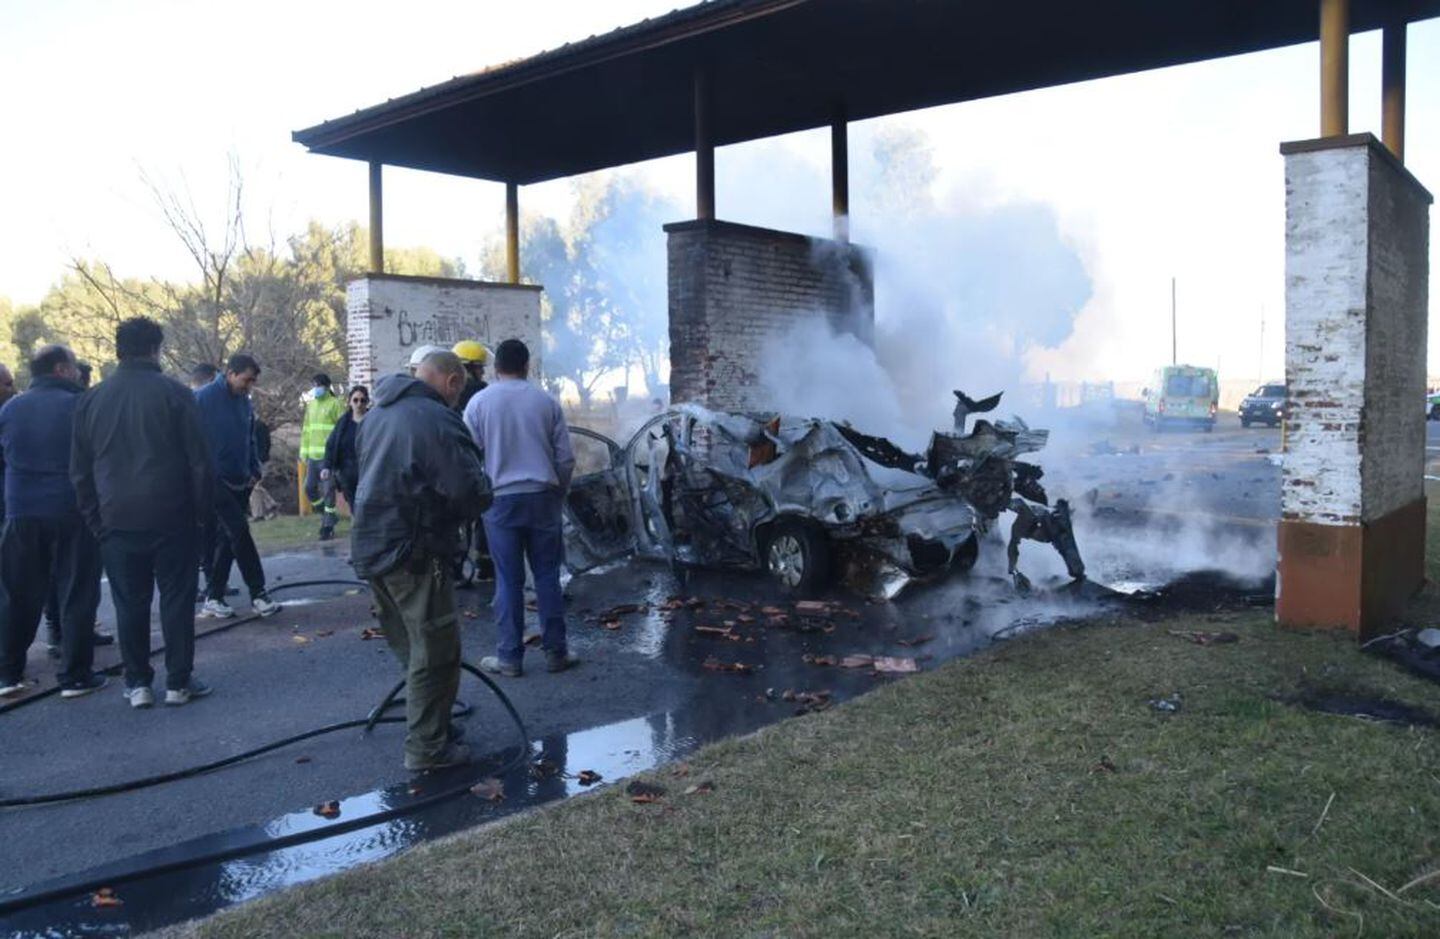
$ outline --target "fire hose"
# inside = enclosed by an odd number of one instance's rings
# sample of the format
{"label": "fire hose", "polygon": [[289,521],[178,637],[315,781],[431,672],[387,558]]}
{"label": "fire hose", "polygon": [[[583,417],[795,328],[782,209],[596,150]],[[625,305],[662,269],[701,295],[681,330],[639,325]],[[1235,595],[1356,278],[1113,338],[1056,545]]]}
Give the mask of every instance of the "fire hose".
{"label": "fire hose", "polygon": [[[462,783],[407,804],[356,817],[338,820],[324,826],[166,862],[148,868],[110,875],[92,882],[66,884],[48,890],[0,900],[0,915],[5,915],[44,904],[128,882],[252,854],[283,849],[380,824],[469,793],[473,781],[468,778]],[[379,723],[404,723],[404,718],[383,716],[386,710],[405,701],[397,696],[406,683],[401,679],[365,717],[322,726],[204,764],[124,782],[71,791],[0,799],[0,808],[15,808],[95,798],[161,785],[221,769],[309,739],[360,726],[367,734]],[[533,747],[527,727],[512,701],[492,679],[469,663],[461,661],[461,667],[482,681],[500,702],[514,723],[521,741],[515,755],[493,772],[502,776],[528,761]],[[308,586],[367,586],[359,580],[301,580],[272,587],[272,591]],[[197,635],[197,640],[261,618],[257,614],[231,621]],[[0,714],[56,693],[56,686],[0,708]],[[462,716],[472,710],[467,704],[451,716]],[[163,652],[163,646],[152,650],[152,657]],[[101,673],[119,670],[118,664]]]}
{"label": "fire hose", "polygon": [[[427,808],[470,792],[474,781],[468,777],[463,783],[400,806],[249,844],[239,845],[87,882],[69,884],[0,901],[0,916],[115,885],[256,853],[282,849],[377,825]],[[402,679],[365,718],[330,724],[196,767],[105,786],[65,792],[0,800],[0,809],[85,799],[140,789],[194,776],[250,759],[297,742],[354,727],[363,727],[367,733],[378,723],[404,722],[404,718],[383,716],[384,710],[404,700],[396,697],[404,684]],[[463,660],[460,667],[479,678],[496,696],[513,721],[521,739],[516,755],[493,772],[502,776],[528,761],[533,746],[526,725],[510,699],[489,676]]]}

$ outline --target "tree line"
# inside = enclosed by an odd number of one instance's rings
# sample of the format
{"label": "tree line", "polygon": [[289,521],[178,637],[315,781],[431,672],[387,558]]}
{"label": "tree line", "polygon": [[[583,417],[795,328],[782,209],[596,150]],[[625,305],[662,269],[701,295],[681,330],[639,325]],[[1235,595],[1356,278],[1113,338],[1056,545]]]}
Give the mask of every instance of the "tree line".
{"label": "tree line", "polygon": [[[183,194],[151,184],[151,195],[176,243],[190,261],[188,278],[175,280],[121,274],[102,258],[74,258],[38,304],[17,307],[0,295],[0,356],[24,383],[24,362],[43,344],[60,341],[97,367],[101,379],[114,367],[114,325],[128,317],[145,315],[160,322],[167,333],[163,365],[179,376],[201,361],[219,365],[238,350],[256,355],[265,371],[254,397],[258,416],[276,428],[299,419],[295,404],[317,370],[339,378],[346,373],[345,286],[368,268],[368,232],[354,221],[332,226],[312,219],[300,233],[253,238],[246,219],[243,177],[232,167],[224,218],[206,219]],[[668,372],[668,321],[665,304],[663,223],[680,217],[679,209],[630,180],[612,177],[577,184],[577,200],[570,220],[528,216],[522,230],[522,278],[541,285],[547,385],[588,404],[600,377],[617,369],[636,369],[652,393],[662,393]],[[455,278],[467,276],[465,261],[423,248],[386,248],[386,271],[393,273]],[[499,279],[504,269],[503,242],[498,233],[484,244],[477,272],[482,279]]]}

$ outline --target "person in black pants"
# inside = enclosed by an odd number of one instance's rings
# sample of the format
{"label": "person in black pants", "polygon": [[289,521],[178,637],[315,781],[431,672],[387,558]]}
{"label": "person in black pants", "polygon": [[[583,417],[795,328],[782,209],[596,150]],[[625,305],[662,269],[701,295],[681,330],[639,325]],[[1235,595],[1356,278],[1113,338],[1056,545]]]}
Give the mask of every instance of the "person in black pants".
{"label": "person in black pants", "polygon": [[6,523],[0,541],[0,697],[24,691],[23,670],[53,583],[58,587],[63,658],[59,681],[63,698],[84,696],[104,686],[107,679],[92,672],[95,613],[99,602],[100,570],[98,546],[82,520],[69,476],[72,419],[81,390],[76,359],[67,347],[53,344],[42,348],[30,362],[31,389],[0,409],[0,446],[5,456]]}
{"label": "person in black pants", "polygon": [[363,385],[356,385],[351,389],[347,399],[347,411],[340,417],[326,441],[325,454],[321,469],[321,481],[332,481],[343,496],[353,514],[355,504],[355,495],[359,473],[359,459],[357,447],[357,432],[369,409],[370,403],[369,390]]}
{"label": "person in black pants", "polygon": [[70,469],[80,513],[100,541],[101,555],[117,614],[116,626],[124,669],[127,701],[136,708],[154,705],[149,608],[157,585],[160,593],[160,619],[165,647],[166,705],[182,705],[210,693],[210,688],[193,676],[195,599],[198,575],[197,540],[199,524],[212,513],[213,477],[211,458],[193,395],[182,384],[162,375],[158,359],[164,335],[160,325],[144,317],[122,321],[115,332],[119,365],[115,374],[84,394],[76,405]]}
{"label": "person in black pants", "polygon": [[[215,552],[215,530],[213,517],[204,520],[199,533],[199,567],[202,585],[196,602],[202,602],[206,596],[206,590],[211,578],[211,566]],[[220,371],[216,366],[207,362],[198,362],[187,373],[188,386],[192,392],[197,392],[215,380]]]}
{"label": "person in black pants", "polygon": [[[44,610],[44,619],[48,654],[53,658],[60,658],[62,654],[62,640],[59,580],[52,578],[51,588]],[[82,391],[90,388],[93,371],[92,365],[84,361],[77,361],[76,366],[79,375],[77,383]],[[93,629],[93,643],[95,647],[112,645],[115,641],[113,634],[100,631],[97,622]],[[68,456],[65,470],[68,476]]]}
{"label": "person in black pants", "polygon": [[235,616],[235,611],[223,600],[232,564],[237,564],[251,595],[252,610],[263,617],[278,612],[282,607],[268,597],[263,567],[248,524],[249,491],[259,482],[261,468],[255,443],[254,416],[249,393],[260,375],[260,364],[249,354],[239,353],[229,358],[223,373],[195,394],[217,481],[214,503],[216,542],[205,601],[199,615],[226,618]]}

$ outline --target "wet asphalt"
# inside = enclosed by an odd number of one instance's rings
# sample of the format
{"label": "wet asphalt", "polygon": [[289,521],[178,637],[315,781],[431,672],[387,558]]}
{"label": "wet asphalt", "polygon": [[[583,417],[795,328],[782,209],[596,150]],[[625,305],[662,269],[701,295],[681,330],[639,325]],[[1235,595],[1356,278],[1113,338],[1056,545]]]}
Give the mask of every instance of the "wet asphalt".
{"label": "wet asphalt", "polygon": [[[585,662],[570,673],[547,675],[534,652],[526,677],[502,682],[537,739],[557,758],[562,782],[533,795],[537,802],[579,791],[573,776],[592,768],[613,779],[712,740],[794,715],[797,707],[783,692],[829,691],[839,700],[898,677],[810,663],[805,657],[865,655],[913,658],[922,670],[981,647],[998,631],[1096,612],[1095,601],[1046,589],[1060,586],[1063,568],[1045,545],[1026,545],[1021,564],[1042,590],[1021,599],[1003,577],[1004,544],[992,539],[971,575],[909,589],[891,604],[836,593],[834,611],[803,626],[764,627],[764,606],[790,607],[788,600],[755,574],[702,573],[680,582],[665,565],[623,562],[573,579],[568,585],[572,647]],[[73,701],[50,698],[0,715],[0,797],[105,784],[200,763],[313,727],[364,716],[400,676],[383,640],[361,638],[371,621],[367,596],[337,588],[302,588],[281,596],[292,604],[280,614],[199,640],[196,673],[215,687],[215,695],[185,707],[134,711],[125,706],[116,683],[94,696]],[[1279,431],[1235,427],[1151,435],[1137,428],[1091,427],[1059,431],[1039,455],[1052,497],[1068,497],[1076,507],[1076,532],[1094,580],[1128,589],[1157,585],[1218,555],[1237,572],[1263,576],[1273,562],[1273,527],[1279,504]],[[368,737],[355,730],[329,735],[212,774],[102,799],[0,811],[0,900],[27,887],[219,832],[259,825],[278,831],[321,801],[350,798],[359,803],[409,780],[400,763],[401,728],[384,724]],[[423,826],[395,832],[324,862],[283,862],[224,890],[206,887],[217,906],[393,851],[426,834]],[[514,744],[514,729],[488,692],[467,676],[460,696],[476,708],[463,722],[477,753],[497,753]],[[266,558],[271,582],[350,576],[343,544]],[[475,662],[492,648],[488,585],[459,593],[466,658]],[[618,629],[604,628],[602,612],[624,603],[643,608],[620,616]],[[1167,554],[1147,548],[1143,533],[1184,550]],[[48,677],[50,667],[37,645],[31,672]],[[482,821],[465,815],[449,827]],[[726,629],[733,639],[697,627]]]}

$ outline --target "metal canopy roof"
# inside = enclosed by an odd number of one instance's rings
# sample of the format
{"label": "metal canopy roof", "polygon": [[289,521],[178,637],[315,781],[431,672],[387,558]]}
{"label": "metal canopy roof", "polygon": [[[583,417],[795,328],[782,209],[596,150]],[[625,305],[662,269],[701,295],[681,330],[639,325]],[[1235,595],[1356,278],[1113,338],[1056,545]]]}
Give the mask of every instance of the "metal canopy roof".
{"label": "metal canopy roof", "polygon": [[[839,115],[852,120],[1317,40],[1318,0],[739,0],[710,1],[496,68],[464,76],[292,134],[313,152],[452,174],[526,184],[693,150],[693,74],[702,66],[710,77],[714,142],[723,145],[828,125]],[[1440,0],[1352,0],[1352,32],[1440,15]]]}

